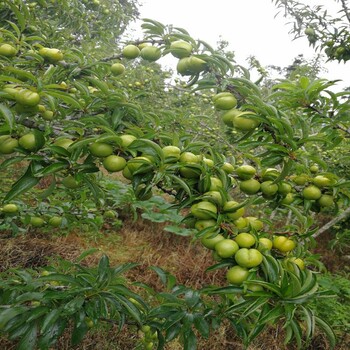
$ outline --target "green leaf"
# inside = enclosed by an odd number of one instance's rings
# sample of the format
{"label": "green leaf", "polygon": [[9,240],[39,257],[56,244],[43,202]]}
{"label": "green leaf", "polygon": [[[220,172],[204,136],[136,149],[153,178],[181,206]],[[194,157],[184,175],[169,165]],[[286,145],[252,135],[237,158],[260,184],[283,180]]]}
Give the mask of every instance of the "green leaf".
{"label": "green leaf", "polygon": [[13,184],[10,190],[6,195],[4,199],[4,203],[11,200],[17,197],[30,189],[36,185],[37,185],[40,179],[34,176],[33,175],[31,171],[31,166],[29,165],[27,170],[23,176]]}
{"label": "green leaf", "polygon": [[302,331],[300,327],[300,326],[296,320],[292,319],[291,321],[290,319],[290,325],[293,331],[293,335],[296,341],[298,349],[300,349],[302,346],[302,335],[303,337]]}
{"label": "green leaf", "polygon": [[162,150],[160,146],[154,142],[150,140],[146,139],[141,139],[141,138],[132,142],[128,147],[129,150],[133,150],[137,151],[141,150],[145,154],[152,155],[156,157],[161,160],[162,164],[164,161],[164,155]]}
{"label": "green leaf", "polygon": [[21,314],[28,310],[28,308],[24,307],[14,307],[0,311],[0,330],[4,328],[9,321],[16,316]]}
{"label": "green leaf", "polygon": [[169,225],[165,227],[164,226],[164,230],[168,232],[170,232],[176,235],[185,237],[189,237],[193,235],[193,230],[187,229],[178,225]]}
{"label": "green leaf", "polygon": [[37,300],[41,300],[43,297],[43,293],[39,292],[27,292],[18,296],[15,300],[16,303],[21,303],[27,301]]}
{"label": "green leaf", "polygon": [[4,105],[5,104],[0,104],[0,115],[2,115],[9,127],[9,128],[11,132],[14,127],[15,123],[15,117],[11,110]]}
{"label": "green leaf", "polygon": [[60,318],[47,329],[47,331],[40,336],[38,343],[38,347],[44,349],[46,349],[53,345],[57,340],[58,337],[62,334],[65,329],[67,325],[67,323],[66,319]]}
{"label": "green leaf", "polygon": [[61,315],[62,311],[61,309],[54,309],[49,313],[48,313],[43,322],[41,328],[41,332],[42,334],[46,333],[49,329],[56,321]]}
{"label": "green leaf", "polygon": [[63,162],[58,162],[48,165],[50,166],[44,167],[38,171],[36,171],[34,175],[37,177],[47,176],[47,175],[55,173],[60,171],[64,169],[66,169],[70,166],[69,162],[65,161],[64,162],[62,161]]}
{"label": "green leaf", "polygon": [[76,323],[75,321],[74,327],[71,338],[71,342],[72,346],[75,346],[81,342],[88,331],[89,329],[87,324],[85,321],[85,313],[86,312],[82,311],[77,315],[76,319]]}
{"label": "green leaf", "polygon": [[12,157],[5,160],[0,164],[0,169],[4,169],[13,164],[20,162],[26,158],[26,156],[14,156],[16,157]]}
{"label": "green leaf", "polygon": [[192,192],[190,188],[184,180],[183,180],[179,177],[175,175],[171,174],[167,174],[167,177],[173,181],[173,182],[178,184],[190,197],[192,196]]}
{"label": "green leaf", "polygon": [[73,107],[81,110],[83,108],[79,101],[76,99],[72,97],[67,93],[61,91],[47,90],[46,89],[45,94],[48,96],[52,96],[57,98],[61,100],[67,104]]}
{"label": "green leaf", "polygon": [[55,178],[53,178],[48,188],[46,189],[41,193],[37,194],[38,198],[43,199],[44,199],[51,195],[54,191],[56,187],[56,182]]}
{"label": "green leaf", "polygon": [[190,329],[184,330],[183,329],[184,346],[184,350],[196,350],[197,348],[197,340],[196,336],[192,330],[192,329],[188,328]]}
{"label": "green leaf", "polygon": [[76,262],[79,263],[80,263],[87,257],[99,251],[99,249],[97,248],[91,248],[85,251],[81,254],[80,254],[78,258],[76,258]]}
{"label": "green leaf", "polygon": [[34,350],[37,340],[37,334],[38,332],[37,325],[36,323],[32,323],[30,326],[30,327],[26,333],[23,337],[18,345],[17,349],[20,350]]}
{"label": "green leaf", "polygon": [[195,327],[204,338],[208,338],[210,333],[210,328],[208,323],[203,316],[204,315],[195,315],[194,320],[194,325]]}
{"label": "green leaf", "polygon": [[77,312],[82,306],[85,300],[86,299],[82,296],[77,296],[72,300],[68,302],[68,303],[64,305],[63,310],[65,313],[66,314],[71,315]]}
{"label": "green leaf", "polygon": [[27,79],[32,81],[35,83],[37,83],[37,78],[31,73],[27,71],[19,69],[9,66],[4,69],[4,70],[12,73],[21,79]]}
{"label": "green leaf", "polygon": [[224,287],[218,287],[220,288],[214,287],[208,287],[203,289],[202,292],[203,292],[209,295],[214,295],[219,294],[217,295],[224,294],[240,294],[243,292],[243,288],[239,287],[231,286],[228,286]]}
{"label": "green leaf", "polygon": [[157,273],[157,274],[161,280],[164,285],[168,284],[167,283],[167,280],[169,273],[162,269],[162,268],[154,266],[151,266],[150,269]]}
{"label": "green leaf", "polygon": [[322,319],[317,316],[315,316],[315,322],[318,327],[322,329],[330,343],[331,348],[334,349],[336,345],[336,337],[334,332],[330,326],[326,321]]}
{"label": "green leaf", "polygon": [[169,342],[178,336],[181,331],[182,327],[181,322],[180,324],[179,322],[172,325],[168,328],[166,328],[166,332],[165,337],[166,342]]}

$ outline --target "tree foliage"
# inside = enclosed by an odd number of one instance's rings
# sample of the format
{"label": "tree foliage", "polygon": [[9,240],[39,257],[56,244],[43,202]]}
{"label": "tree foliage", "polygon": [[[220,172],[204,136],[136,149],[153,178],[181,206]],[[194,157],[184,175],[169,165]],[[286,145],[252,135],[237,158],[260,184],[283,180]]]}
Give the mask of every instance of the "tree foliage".
{"label": "tree foliage", "polygon": [[[43,1],[34,4],[19,0],[7,3],[0,8],[1,28],[0,59],[2,68],[0,99],[0,169],[9,175],[6,184],[1,190],[3,228],[16,233],[32,229],[72,227],[78,223],[98,225],[126,207],[136,214],[138,209],[147,209],[147,201],[162,211],[164,203],[154,200],[154,193],[169,194],[173,208],[177,208],[182,215],[181,221],[173,215],[177,228],[168,229],[176,234],[189,235],[213,251],[214,263],[208,270],[225,269],[227,276],[222,286],[210,286],[197,290],[177,284],[175,277],[158,267],[153,268],[166,286],[161,294],[140,283],[130,284],[119,275],[135,266],[129,263],[112,269],[106,256],[102,257],[97,268],[85,268],[79,263],[68,263],[42,277],[37,271],[7,271],[0,290],[0,330],[12,339],[20,339],[19,348],[49,348],[68,325],[73,324],[72,345],[77,344],[88,330],[99,322],[135,326],[145,333],[144,349],[163,348],[166,342],[178,337],[186,349],[196,349],[196,333],[205,338],[225,320],[229,321],[246,347],[271,323],[281,322],[286,331],[286,342],[295,340],[299,348],[305,347],[314,335],[316,326],[327,334],[331,347],[335,345],[334,333],[326,322],[317,316],[309,304],[316,298],[331,296],[328,292],[319,290],[316,271],[321,264],[310,252],[317,227],[311,214],[326,212],[336,215],[349,205],[349,181],[330,170],[321,152],[345,145],[350,133],[348,92],[331,92],[334,82],[306,76],[281,81],[267,90],[251,80],[249,70],[235,63],[231,53],[225,54],[223,44],[217,50],[202,40],[194,40],[186,30],[149,19],[143,19],[144,38],[124,43],[119,37],[129,20],[137,14],[134,2],[105,2],[105,7],[95,2],[65,1],[58,8],[56,3]],[[167,54],[178,60],[177,73],[182,76],[180,85],[169,86],[169,76],[156,61]],[[265,215],[273,210],[283,222],[278,229]],[[248,211],[258,207],[266,209],[263,215],[249,216]],[[122,181],[117,181],[110,174],[120,172]],[[142,288],[142,298],[132,290],[137,287]],[[159,216],[147,212],[149,218],[160,220]],[[35,25],[34,33],[27,35],[30,25]],[[291,223],[284,218],[291,214],[295,218]],[[75,23],[68,17],[79,14]]]}
{"label": "tree foliage", "polygon": [[[276,6],[284,16],[292,19],[293,28],[290,30],[297,38],[306,35],[310,45],[323,51],[327,56],[329,60],[346,61],[350,59],[350,38],[349,34],[350,12],[347,0],[336,0],[332,1],[333,5],[329,6],[317,5],[312,6],[298,1],[273,0]],[[333,9],[336,7],[337,9],[334,14],[330,14],[329,8]]]}

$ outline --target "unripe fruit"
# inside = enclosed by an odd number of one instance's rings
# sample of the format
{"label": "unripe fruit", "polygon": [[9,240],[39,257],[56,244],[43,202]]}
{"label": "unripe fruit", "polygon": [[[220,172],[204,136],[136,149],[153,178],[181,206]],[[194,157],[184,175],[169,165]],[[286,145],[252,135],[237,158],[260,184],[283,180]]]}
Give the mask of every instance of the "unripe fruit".
{"label": "unripe fruit", "polygon": [[179,58],[189,57],[192,51],[192,46],[191,44],[187,42],[182,40],[178,40],[171,43],[170,48],[171,53],[174,57]]}
{"label": "unripe fruit", "polygon": [[273,239],[273,247],[281,251],[282,252],[288,252],[292,250],[296,247],[296,243],[292,240],[284,236],[278,236]]}
{"label": "unripe fruit", "polygon": [[288,205],[292,203],[295,199],[295,198],[293,193],[289,193],[281,200],[281,204],[285,204]]}
{"label": "unripe fruit", "polygon": [[163,154],[165,159],[169,160],[176,161],[180,159],[181,151],[179,147],[168,145],[170,146],[165,146],[162,148]]}
{"label": "unripe fruit", "polygon": [[251,216],[247,217],[246,218],[251,228],[257,231],[258,231],[262,230],[264,225],[263,222],[255,217],[249,217]]}
{"label": "unripe fruit", "polygon": [[192,75],[197,74],[201,72],[206,69],[207,63],[207,62],[199,58],[192,56],[190,57],[185,57],[180,59],[177,65],[177,70],[179,74],[184,75]]}
{"label": "unripe fruit", "polygon": [[65,187],[71,189],[75,189],[80,187],[80,184],[75,180],[74,176],[70,175],[64,178],[63,177],[62,183]]}
{"label": "unripe fruit", "polygon": [[37,150],[37,142],[34,133],[29,133],[25,135],[21,136],[18,142],[21,147],[29,151],[33,151]]}
{"label": "unripe fruit", "polygon": [[199,163],[199,159],[198,156],[191,152],[182,152],[180,156],[179,161],[183,163]]}
{"label": "unripe fruit", "polygon": [[133,59],[137,58],[140,54],[140,50],[137,46],[133,45],[128,45],[123,48],[122,53],[123,57],[127,58],[128,59]]}
{"label": "unripe fruit", "polygon": [[260,237],[258,243],[259,241],[259,245],[258,249],[261,250],[268,249],[266,250],[271,250],[273,247],[273,242],[269,239],[264,237]]}
{"label": "unripe fruit", "polygon": [[261,183],[261,185],[260,189],[263,194],[267,196],[272,196],[276,194],[278,190],[278,185],[273,183],[273,181],[272,181],[268,180],[270,181],[265,181]]}
{"label": "unripe fruit", "polygon": [[38,105],[40,101],[40,97],[38,93],[32,91],[27,89],[22,89],[18,91],[18,92],[15,96],[16,102],[22,105],[29,106],[33,107]]}
{"label": "unripe fruit", "polygon": [[62,52],[58,49],[52,48],[47,48],[43,47],[45,48],[41,48],[38,53],[44,58],[53,63],[55,63],[63,60],[64,57]]}
{"label": "unripe fruit", "polygon": [[278,192],[283,195],[287,195],[288,194],[292,191],[292,187],[289,183],[285,182],[282,182],[278,184]]}
{"label": "unripe fruit", "polygon": [[250,249],[244,248],[240,248],[235,255],[235,259],[238,265],[242,266],[243,267],[250,268],[255,267],[261,264],[263,259],[263,254],[262,256],[261,252],[254,248]]}
{"label": "unripe fruit", "polygon": [[249,229],[249,223],[248,219],[244,217],[242,217],[238,218],[238,219],[234,221],[235,226],[240,230],[242,231],[243,230]]}
{"label": "unripe fruit", "polygon": [[67,150],[68,148],[74,141],[70,139],[66,138],[62,138],[57,140],[56,140],[54,144],[56,146],[62,147],[63,148]]}
{"label": "unripe fruit", "polygon": [[161,56],[161,51],[158,47],[152,46],[147,46],[143,48],[140,53],[141,57],[146,60],[149,61],[153,62],[158,60]]}
{"label": "unripe fruit", "polygon": [[201,243],[207,248],[213,250],[215,249],[216,244],[222,240],[226,239],[220,234],[215,235],[215,233],[213,232],[207,232],[201,239]]}
{"label": "unripe fruit", "polygon": [[115,155],[108,155],[103,161],[103,165],[106,170],[112,172],[116,172],[120,171],[124,169],[126,165],[126,160],[122,157]]}
{"label": "unripe fruit", "polygon": [[14,152],[16,147],[18,147],[18,140],[14,138],[13,138],[9,135],[1,135],[0,138],[0,154],[10,154]]}
{"label": "unripe fruit", "polygon": [[2,208],[1,212],[8,214],[12,214],[18,212],[18,206],[15,204],[5,204]]}
{"label": "unripe fruit", "polygon": [[248,179],[250,180],[241,181],[239,186],[241,191],[249,195],[252,195],[257,193],[260,189],[260,182],[254,179]]}
{"label": "unripe fruit", "polygon": [[302,174],[300,175],[296,175],[291,177],[292,181],[296,184],[301,186],[306,184],[305,183],[308,181],[308,176],[306,174]]}
{"label": "unripe fruit", "polygon": [[3,44],[1,45],[0,46],[0,56],[10,57],[14,57],[17,53],[17,51],[12,45],[8,44]]}
{"label": "unripe fruit", "polygon": [[217,191],[223,188],[223,184],[221,180],[219,178],[212,176],[210,178],[210,186],[209,190],[212,191]]}
{"label": "unripe fruit", "polygon": [[223,199],[221,193],[218,191],[208,191],[203,194],[204,199],[208,200],[212,200],[215,204],[217,204],[221,206],[223,203]]}
{"label": "unripe fruit", "polygon": [[302,192],[303,197],[308,200],[315,200],[319,199],[322,195],[322,193],[320,189],[316,186],[312,185],[305,187]]}
{"label": "unripe fruit", "polygon": [[40,217],[34,216],[30,218],[30,225],[34,227],[42,227],[45,223],[44,219],[43,219]]}
{"label": "unripe fruit", "polygon": [[197,220],[195,223],[194,227],[198,230],[200,231],[208,227],[211,227],[216,226],[217,222],[215,220],[211,219],[207,220]]}
{"label": "unripe fruit", "polygon": [[248,116],[252,116],[256,115],[252,112],[242,112],[242,113],[233,118],[232,123],[233,123],[233,127],[241,131],[246,132],[254,130],[255,128],[259,126],[260,122],[254,119]]}
{"label": "unripe fruit", "polygon": [[334,197],[330,195],[324,194],[317,200],[317,204],[321,206],[319,207],[330,207],[334,205]]}
{"label": "unripe fruit", "polygon": [[276,179],[279,175],[280,173],[277,169],[273,168],[267,168],[262,172],[261,179],[263,181],[272,181]]}
{"label": "unripe fruit", "polygon": [[293,266],[291,266],[292,263],[297,265],[301,270],[303,270],[305,269],[305,265],[304,261],[300,258],[292,257],[288,257],[290,258],[286,258],[284,261],[286,265],[287,269],[293,272],[294,270]]}
{"label": "unripe fruit", "polygon": [[315,176],[312,180],[313,184],[320,188],[327,187],[331,185],[332,181],[328,177],[321,175],[317,175],[319,176]]}
{"label": "unripe fruit", "polygon": [[250,179],[254,177],[256,173],[256,169],[253,166],[249,165],[242,165],[236,169],[236,173],[241,180],[246,180]]}
{"label": "unripe fruit", "polygon": [[226,277],[229,283],[233,284],[238,285],[242,284],[248,278],[249,274],[249,273],[248,269],[238,265],[229,269],[226,274]]}
{"label": "unripe fruit", "polygon": [[228,174],[232,174],[234,171],[234,166],[231,164],[227,162],[225,162],[222,166],[221,168],[224,172]]}
{"label": "unripe fruit", "polygon": [[310,167],[310,172],[313,173],[317,173],[319,171],[319,167],[315,164]]}
{"label": "unripe fruit", "polygon": [[311,36],[315,35],[315,30],[311,27],[307,27],[304,31],[304,32],[307,36]]}
{"label": "unripe fruit", "polygon": [[63,220],[62,217],[58,216],[54,216],[49,219],[48,223],[50,226],[57,227],[61,226]]}
{"label": "unripe fruit", "polygon": [[122,172],[122,174],[124,177],[125,178],[129,180],[132,180],[133,176],[129,168],[128,167],[127,165],[126,168],[125,166]]}
{"label": "unripe fruit", "polygon": [[98,157],[106,157],[112,154],[113,152],[113,147],[109,144],[102,142],[94,142],[89,146],[89,150],[92,155]]}
{"label": "unripe fruit", "polygon": [[116,76],[123,74],[125,71],[125,66],[123,64],[119,63],[114,63],[113,65],[112,63],[111,69],[111,73]]}
{"label": "unripe fruit", "polygon": [[148,172],[149,170],[148,168],[144,170],[142,169],[141,171],[140,167],[146,164],[147,165],[151,165],[152,163],[150,159],[144,156],[140,156],[130,159],[127,163],[127,167],[130,171],[131,174],[134,174],[137,170],[140,174],[140,171],[144,172]]}
{"label": "unripe fruit", "polygon": [[213,203],[206,201],[202,201],[200,202],[192,205],[190,210],[193,216],[194,216],[199,219],[211,219],[216,216],[217,212],[217,207]]}
{"label": "unripe fruit", "polygon": [[203,157],[203,163],[204,163],[209,167],[213,167],[215,165],[213,160],[208,158]]}
{"label": "unripe fruit", "polygon": [[243,207],[231,212],[229,210],[239,205],[239,203],[235,201],[228,201],[224,204],[223,208],[223,211],[227,217],[231,219],[232,220],[236,220],[244,215],[245,212],[245,208]]}
{"label": "unripe fruit", "polygon": [[236,243],[238,244],[240,248],[249,248],[255,244],[256,243],[256,239],[255,238],[252,234],[248,233],[239,233],[235,238]]}
{"label": "unripe fruit", "polygon": [[137,139],[134,135],[126,134],[124,134],[120,136],[121,142],[122,149],[123,148],[127,148],[131,143]]}
{"label": "unripe fruit", "polygon": [[228,92],[222,92],[217,94],[213,97],[214,107],[219,110],[229,110],[237,106],[237,101],[234,95]]}
{"label": "unripe fruit", "polygon": [[44,111],[41,115],[43,119],[49,121],[53,120],[54,112],[50,110],[45,110],[47,111]]}
{"label": "unripe fruit", "polygon": [[234,241],[230,239],[225,239],[221,240],[217,243],[216,244],[214,248],[218,255],[222,258],[228,258],[234,255],[239,249],[239,248],[238,244]]}
{"label": "unripe fruit", "polygon": [[232,109],[229,110],[222,115],[222,120],[226,126],[233,127],[233,122],[234,118],[242,113],[242,111],[237,109],[232,108]]}

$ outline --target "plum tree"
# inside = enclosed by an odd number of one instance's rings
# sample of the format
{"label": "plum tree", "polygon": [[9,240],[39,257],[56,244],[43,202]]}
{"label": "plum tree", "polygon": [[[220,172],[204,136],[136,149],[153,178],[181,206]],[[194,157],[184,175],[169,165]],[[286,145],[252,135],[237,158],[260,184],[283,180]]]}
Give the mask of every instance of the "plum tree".
{"label": "plum tree", "polygon": [[[31,317],[33,327],[23,339],[38,337],[40,346],[49,347],[58,339],[48,336],[46,313],[62,323],[51,325],[62,332],[69,323],[80,340],[90,326],[105,320],[112,323],[126,322],[144,329],[144,348],[161,347],[164,342],[178,336],[186,348],[195,343],[194,327],[205,337],[221,314],[241,333],[245,347],[267,326],[282,319],[289,338],[312,337],[316,323],[327,334],[332,344],[333,334],[325,322],[317,317],[307,303],[317,296],[317,275],[306,265],[297,271],[284,261],[289,257],[296,264],[308,256],[313,241],[310,237],[311,211],[337,210],[349,202],[349,182],[326,170],[328,163],[319,157],[319,148],[342,144],[348,131],[347,113],[350,102],[340,93],[329,92],[333,82],[303,78],[278,82],[267,92],[250,80],[249,71],[239,66],[201,40],[194,40],[185,30],[148,19],[143,20],[144,37],[140,40],[128,39],[127,43],[112,36],[110,29],[103,35],[100,30],[110,24],[122,6],[133,7],[133,2],[73,2],[66,0],[59,5],[48,1],[45,6],[19,1],[5,0],[5,5],[0,4],[0,21],[4,37],[17,53],[0,54],[0,61],[6,74],[0,84],[0,141],[1,169],[9,175],[15,163],[23,170],[17,178],[9,177],[10,186],[0,189],[2,208],[0,215],[8,229],[47,230],[46,222],[54,230],[81,223],[92,217],[95,222],[114,219],[111,214],[135,201],[135,207],[152,200],[154,192],[169,195],[186,225],[192,228],[193,239],[214,252],[216,261],[211,269],[224,269],[228,286],[210,286],[201,290],[191,290],[169,283],[172,295],[160,294],[160,306],[147,305],[140,296],[118,285],[120,278],[110,278],[130,268],[110,269],[107,258],[102,258],[98,269],[76,273],[79,284],[67,276],[51,280],[49,274],[31,287],[41,290],[21,298],[14,292],[13,308],[6,305],[4,323],[11,334],[24,334],[31,326],[14,322],[18,318],[28,319],[28,296],[39,297],[59,281],[68,284],[54,292],[65,296],[37,315],[40,321]],[[186,82],[171,88],[164,83],[168,77],[154,61],[169,53],[177,63],[177,71]],[[283,218],[290,211],[296,214],[295,225],[281,224],[288,232],[278,232],[264,214],[271,208]],[[83,14],[93,35],[90,41],[79,25],[55,17],[64,10],[68,17],[72,14]],[[117,199],[118,186],[112,172],[123,178],[123,193],[132,194],[124,202]],[[94,295],[82,293],[79,286],[94,283]],[[309,166],[316,163],[324,169],[316,174]],[[47,180],[48,188],[40,192],[39,180]],[[102,302],[109,304],[108,311],[94,308]],[[244,316],[245,310],[259,310],[260,314],[249,312],[249,319]],[[52,111],[54,117],[43,118],[44,111]],[[182,318],[169,322],[175,311]],[[123,31],[123,19],[119,20],[119,31]],[[207,303],[212,297],[223,302]],[[95,303],[90,301],[96,294],[100,299]],[[57,309],[63,299],[68,304]],[[236,325],[241,316],[247,321]],[[111,42],[117,43],[111,55]],[[157,269],[164,279],[169,275]],[[66,198],[62,205],[55,199]],[[98,11],[106,3],[111,7]],[[27,22],[37,28],[26,28]],[[109,63],[119,61],[117,68]],[[208,103],[212,97],[215,109]]]}

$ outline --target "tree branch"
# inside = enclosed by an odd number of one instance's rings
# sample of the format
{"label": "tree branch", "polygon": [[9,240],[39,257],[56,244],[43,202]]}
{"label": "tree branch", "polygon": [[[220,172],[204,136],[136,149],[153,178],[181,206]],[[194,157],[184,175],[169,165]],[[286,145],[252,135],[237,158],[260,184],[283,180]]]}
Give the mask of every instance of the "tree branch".
{"label": "tree branch", "polygon": [[345,0],[341,0],[342,7],[348,21],[350,24],[350,14],[348,10],[347,4],[346,4]]}
{"label": "tree branch", "polygon": [[348,207],[345,211],[338,216],[333,219],[326,224],[317,231],[313,236],[315,238],[317,237],[329,229],[336,224],[349,216],[350,216],[350,207]]}

